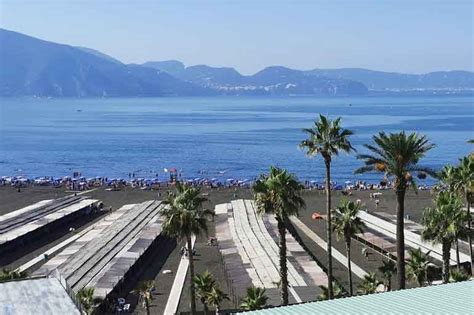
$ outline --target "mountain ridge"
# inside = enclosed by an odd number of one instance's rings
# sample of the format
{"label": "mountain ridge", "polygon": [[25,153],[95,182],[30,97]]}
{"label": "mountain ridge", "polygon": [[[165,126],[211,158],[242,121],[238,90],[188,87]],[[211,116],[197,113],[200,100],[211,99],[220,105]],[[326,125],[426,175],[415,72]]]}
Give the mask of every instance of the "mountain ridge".
{"label": "mountain ridge", "polygon": [[251,75],[243,75],[231,67],[213,67],[206,65],[187,66],[179,60],[151,61],[141,64],[126,64],[97,50],[51,42],[8,30],[0,29],[0,96],[81,97],[161,96],[202,96],[225,95],[305,95],[328,96],[346,96],[367,95],[373,93],[389,94],[393,93],[458,94],[474,92],[474,72],[466,71],[437,71],[424,74],[407,74],[355,68],[298,70],[282,66],[269,66]]}

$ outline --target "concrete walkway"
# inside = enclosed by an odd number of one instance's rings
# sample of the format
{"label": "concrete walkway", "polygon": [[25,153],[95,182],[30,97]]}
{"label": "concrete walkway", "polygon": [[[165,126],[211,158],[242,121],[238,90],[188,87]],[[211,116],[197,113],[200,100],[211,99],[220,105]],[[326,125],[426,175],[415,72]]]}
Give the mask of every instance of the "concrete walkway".
{"label": "concrete walkway", "polygon": [[[429,252],[429,256],[438,260],[442,262],[442,246],[438,244],[434,244],[426,242],[421,239],[421,235],[408,230],[405,227],[405,245],[414,248],[421,248],[424,253]],[[372,229],[378,232],[396,239],[396,224],[392,223],[366,212],[360,211],[358,215],[370,229]],[[460,263],[470,261],[469,255],[463,254],[465,253],[460,253]],[[451,249],[451,263],[456,265],[456,253],[455,249]]]}
{"label": "concrete walkway", "polygon": [[[320,237],[315,233],[300,220],[293,216],[289,218],[293,224],[297,227],[313,241],[322,248],[326,251],[327,247],[327,242]],[[348,268],[347,261],[347,257],[332,246],[332,257],[335,259],[347,268]],[[353,262],[351,264],[352,272],[358,277],[362,279],[367,273],[361,268]]]}
{"label": "concrete walkway", "polygon": [[[181,295],[184,285],[189,266],[189,259],[183,258],[180,262],[169,296],[164,313],[164,315],[172,315],[176,314],[178,307]],[[192,247],[194,248],[196,237],[192,235]]]}

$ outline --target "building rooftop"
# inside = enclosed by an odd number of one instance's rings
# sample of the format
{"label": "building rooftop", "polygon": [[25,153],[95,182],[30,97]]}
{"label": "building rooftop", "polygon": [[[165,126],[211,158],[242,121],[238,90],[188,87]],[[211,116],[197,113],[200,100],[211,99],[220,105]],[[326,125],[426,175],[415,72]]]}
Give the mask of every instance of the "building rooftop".
{"label": "building rooftop", "polygon": [[56,278],[39,278],[35,279],[29,279],[14,281],[0,283],[0,315],[29,315],[37,314],[62,315],[66,314],[71,315],[80,315],[79,311],[66,291]]}
{"label": "building rooftop", "polygon": [[313,302],[287,306],[271,308],[257,311],[247,312],[245,314],[265,315],[290,314],[416,314],[473,314],[474,310],[474,280],[456,283],[439,285],[375,294],[345,298],[329,301]]}

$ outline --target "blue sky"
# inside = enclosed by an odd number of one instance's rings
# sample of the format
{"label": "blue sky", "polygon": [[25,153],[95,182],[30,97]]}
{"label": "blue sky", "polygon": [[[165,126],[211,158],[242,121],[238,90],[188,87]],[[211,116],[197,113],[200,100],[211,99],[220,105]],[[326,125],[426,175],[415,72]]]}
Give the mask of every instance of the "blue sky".
{"label": "blue sky", "polygon": [[436,70],[473,70],[473,21],[474,1],[400,0],[293,1],[263,0],[243,1],[221,0],[158,1],[44,0],[27,1],[19,0],[0,0],[0,27],[52,41],[97,49],[127,63],[139,63],[152,60],[179,59],[187,65],[204,64],[215,66],[231,66],[246,74],[251,74],[269,65],[281,65],[301,69],[324,68],[361,67],[379,70],[420,73]]}

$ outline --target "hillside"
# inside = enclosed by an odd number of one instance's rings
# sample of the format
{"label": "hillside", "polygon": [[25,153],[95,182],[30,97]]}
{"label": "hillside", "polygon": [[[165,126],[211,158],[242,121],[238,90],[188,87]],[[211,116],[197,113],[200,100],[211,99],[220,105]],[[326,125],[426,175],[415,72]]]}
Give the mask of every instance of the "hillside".
{"label": "hillside", "polygon": [[185,66],[182,62],[175,60],[147,62],[143,64],[125,64],[118,60],[91,48],[77,47],[49,42],[11,31],[0,29],[0,96],[76,97],[175,96],[250,95],[305,95],[328,96],[352,96],[372,94],[455,94],[474,93],[474,73],[466,71],[441,71],[418,75],[377,71],[354,68],[332,69],[296,70],[280,66],[268,67],[252,75],[243,75],[233,68],[227,67],[213,67],[205,65]]}
{"label": "hillside", "polygon": [[208,95],[212,92],[190,83],[181,81],[165,72],[143,67],[126,65],[89,50],[45,41],[7,30],[0,30],[0,96],[24,96],[83,97],[143,96],[186,95]]}
{"label": "hillside", "polygon": [[408,74],[389,72],[376,71],[364,69],[350,68],[342,69],[317,69],[306,72],[309,74],[337,78],[341,78],[358,81],[365,85],[371,90],[383,90],[387,89],[400,90],[427,89],[474,89],[474,73],[466,71],[441,71],[422,74]]}
{"label": "hillside", "polygon": [[174,61],[169,61],[165,62],[149,62],[142,65],[164,71],[181,79],[215,91],[220,94],[233,95],[311,95],[328,96],[351,95],[365,95],[368,90],[362,83],[340,78],[332,78],[309,74],[303,71],[295,70],[283,67],[269,67],[251,76],[245,76],[241,74],[233,68],[223,67],[219,68],[202,65],[184,67],[184,64]]}

